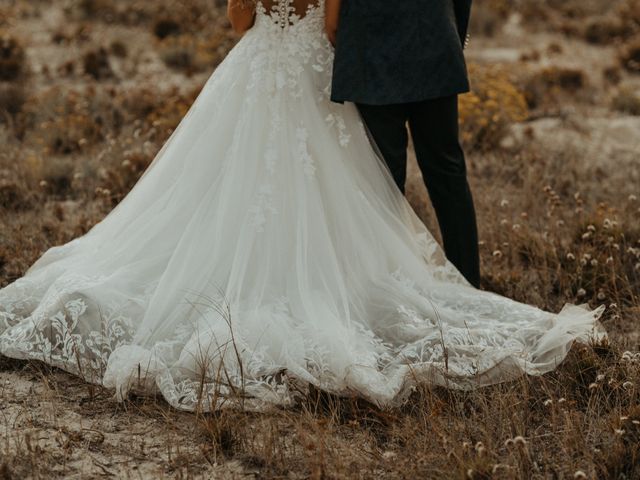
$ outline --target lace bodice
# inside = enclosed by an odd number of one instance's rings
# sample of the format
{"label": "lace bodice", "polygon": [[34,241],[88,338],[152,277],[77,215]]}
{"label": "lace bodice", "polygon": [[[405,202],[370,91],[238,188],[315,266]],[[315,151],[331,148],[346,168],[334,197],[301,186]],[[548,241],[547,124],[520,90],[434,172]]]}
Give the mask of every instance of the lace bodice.
{"label": "lace bodice", "polygon": [[323,12],[323,8],[324,0],[258,0],[257,5],[257,16],[268,16],[283,29],[298,23],[301,19],[312,16],[321,16]]}

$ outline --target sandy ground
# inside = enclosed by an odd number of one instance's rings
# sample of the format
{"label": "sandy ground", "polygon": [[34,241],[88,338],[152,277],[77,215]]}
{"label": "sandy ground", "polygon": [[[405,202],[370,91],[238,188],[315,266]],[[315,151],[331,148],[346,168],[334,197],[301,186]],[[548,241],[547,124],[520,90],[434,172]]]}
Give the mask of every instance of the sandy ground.
{"label": "sandy ground", "polygon": [[212,478],[231,479],[254,478],[253,473],[234,461],[217,464],[206,436],[199,429],[193,415],[174,411],[160,401],[148,400],[124,405],[116,403],[106,391],[89,386],[77,378],[60,371],[39,370],[37,366],[30,366],[11,361],[0,374],[0,466],[4,461],[13,467],[20,464],[23,475],[41,478]]}

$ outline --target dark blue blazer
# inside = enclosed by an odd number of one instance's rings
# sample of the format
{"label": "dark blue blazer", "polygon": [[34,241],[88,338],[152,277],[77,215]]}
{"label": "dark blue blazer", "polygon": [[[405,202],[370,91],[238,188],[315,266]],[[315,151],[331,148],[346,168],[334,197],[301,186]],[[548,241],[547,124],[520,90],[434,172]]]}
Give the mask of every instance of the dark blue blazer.
{"label": "dark blue blazer", "polygon": [[340,15],[340,22],[337,36],[332,85],[332,100],[336,102],[348,101],[374,105],[384,105],[415,102],[469,91],[469,84],[463,50],[464,40],[467,34],[472,0],[343,0]]}

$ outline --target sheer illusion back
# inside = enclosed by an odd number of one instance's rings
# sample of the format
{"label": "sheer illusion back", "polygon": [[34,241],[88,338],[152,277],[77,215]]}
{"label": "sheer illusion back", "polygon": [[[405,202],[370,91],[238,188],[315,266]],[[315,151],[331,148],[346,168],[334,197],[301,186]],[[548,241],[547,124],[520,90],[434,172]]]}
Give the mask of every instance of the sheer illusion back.
{"label": "sheer illusion back", "polygon": [[272,18],[276,18],[279,22],[281,27],[293,24],[305,17],[311,12],[321,8],[322,0],[258,0],[258,6],[264,7],[264,13],[268,13]]}

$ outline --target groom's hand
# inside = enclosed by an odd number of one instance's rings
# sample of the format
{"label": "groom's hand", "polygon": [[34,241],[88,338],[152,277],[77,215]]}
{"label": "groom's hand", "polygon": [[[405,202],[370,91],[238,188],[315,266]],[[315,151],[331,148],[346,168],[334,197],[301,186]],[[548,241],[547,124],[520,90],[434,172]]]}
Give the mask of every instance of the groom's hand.
{"label": "groom's hand", "polygon": [[325,5],[325,30],[331,44],[335,47],[336,43],[337,33],[339,23],[341,0],[326,0]]}
{"label": "groom's hand", "polygon": [[332,28],[326,27],[326,32],[329,40],[333,47],[335,47],[336,46],[337,30],[336,28]]}

